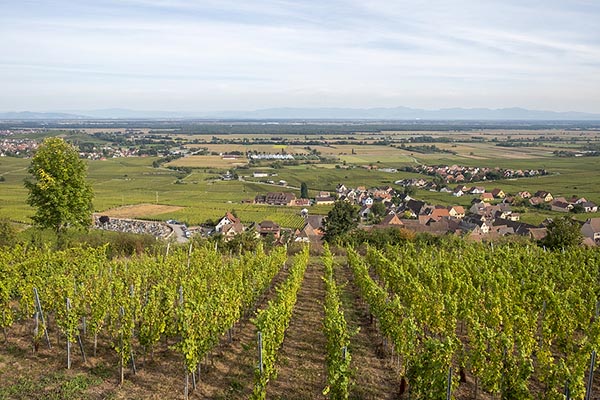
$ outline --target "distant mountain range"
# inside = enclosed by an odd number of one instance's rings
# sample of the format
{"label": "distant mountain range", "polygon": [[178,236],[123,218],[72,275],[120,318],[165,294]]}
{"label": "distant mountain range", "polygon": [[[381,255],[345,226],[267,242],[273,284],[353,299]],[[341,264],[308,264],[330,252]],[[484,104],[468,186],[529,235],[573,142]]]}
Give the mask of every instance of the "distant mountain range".
{"label": "distant mountain range", "polygon": [[0,112],[0,119],[7,120],[76,120],[99,119],[205,119],[280,120],[288,119],[297,120],[441,120],[552,120],[577,120],[600,121],[600,114],[577,112],[563,112],[532,110],[521,108],[503,108],[499,109],[479,108],[447,108],[435,110],[418,109],[402,107],[392,108],[272,108],[249,111],[191,112],[156,111],[140,111],[124,109],[80,110],[67,112]]}

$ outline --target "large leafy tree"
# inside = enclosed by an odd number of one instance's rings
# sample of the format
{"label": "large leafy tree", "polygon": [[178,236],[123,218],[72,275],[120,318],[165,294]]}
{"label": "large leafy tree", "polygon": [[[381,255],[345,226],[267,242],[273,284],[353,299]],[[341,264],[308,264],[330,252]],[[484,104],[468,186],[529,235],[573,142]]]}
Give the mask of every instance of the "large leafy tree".
{"label": "large leafy tree", "polygon": [[581,244],[583,237],[581,231],[581,226],[578,222],[567,216],[559,218],[552,221],[547,227],[547,236],[540,242],[545,246],[554,249],[564,248]]}
{"label": "large leafy tree", "polygon": [[324,222],[325,234],[324,239],[329,242],[331,242],[349,232],[357,226],[357,217],[358,211],[353,205],[345,201],[336,201],[333,207],[329,212]]}
{"label": "large leafy tree", "polygon": [[28,204],[36,208],[35,214],[32,218],[38,226],[53,229],[60,234],[68,227],[86,227],[90,225],[91,221],[93,192],[90,184],[86,182],[86,164],[79,157],[78,153],[74,147],[60,138],[48,138],[41,144],[33,158],[28,170],[33,179],[25,180],[25,186],[29,191]]}

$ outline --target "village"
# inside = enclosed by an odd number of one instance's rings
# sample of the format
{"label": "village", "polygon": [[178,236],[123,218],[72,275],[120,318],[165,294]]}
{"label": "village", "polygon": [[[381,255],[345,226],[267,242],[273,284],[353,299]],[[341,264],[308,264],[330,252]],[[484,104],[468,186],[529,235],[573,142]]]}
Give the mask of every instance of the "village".
{"label": "village", "polygon": [[[536,192],[532,195],[528,192],[520,192],[515,195],[507,195],[500,189],[494,189],[489,193],[482,187],[467,188],[461,185],[455,193],[474,196],[469,209],[458,205],[450,206],[434,205],[418,200],[403,192],[399,192],[389,186],[369,189],[363,186],[352,188],[339,184],[334,193],[320,192],[313,200],[297,198],[292,192],[273,192],[256,196],[254,203],[275,206],[306,207],[310,205],[332,204],[336,201],[345,201],[357,206],[361,229],[401,228],[417,233],[427,233],[435,235],[453,234],[460,235],[474,241],[490,241],[512,235],[517,235],[540,241],[546,234],[547,221],[538,226],[521,222],[519,213],[513,211],[513,204],[522,205],[525,201],[532,206],[544,205],[557,212],[571,212],[576,208],[586,212],[598,212],[598,206],[584,198],[575,198],[553,197],[551,193],[543,191]],[[320,241],[324,233],[323,221],[325,216],[310,215],[307,207],[300,211],[305,220],[304,227],[287,236],[302,242]],[[219,222],[212,233],[221,234],[228,240],[246,230],[240,220],[228,213]],[[600,244],[600,218],[590,218],[582,224],[581,230],[585,245],[594,246]],[[284,229],[271,221],[262,221],[256,225],[257,236],[265,236],[272,234],[278,241]]]}
{"label": "village", "polygon": [[[30,158],[35,152],[39,146],[40,140],[24,138],[16,138],[10,137],[9,131],[3,131],[4,134],[0,133],[0,157],[13,157]],[[79,151],[79,157],[91,160],[105,160],[109,158],[131,157],[135,157],[140,155],[139,149],[135,147],[106,145],[82,148]]]}
{"label": "village", "polygon": [[407,166],[402,169],[407,172],[413,172],[436,177],[438,182],[433,181],[429,182],[423,179],[408,179],[400,182],[405,185],[411,185],[419,187],[424,187],[428,189],[442,189],[446,184],[470,182],[476,182],[490,180],[509,179],[549,175],[548,171],[544,169],[512,169],[451,165],[453,166],[443,165],[436,166],[420,165],[418,166]]}
{"label": "village", "polygon": [[[598,206],[584,198],[553,197],[550,192],[540,191],[533,194],[525,191],[510,195],[497,188],[489,192],[483,187],[475,186],[468,188],[463,185],[456,187],[452,193],[456,196],[472,196],[471,206],[467,208],[459,205],[446,206],[429,204],[406,193],[387,186],[379,188],[368,188],[361,186],[354,188],[339,184],[334,193],[322,191],[312,199],[298,198],[291,192],[271,192],[254,197],[253,203],[278,207],[298,207],[300,215],[304,218],[303,227],[296,229],[285,228],[270,220],[244,224],[233,212],[228,212],[213,225],[189,228],[190,235],[199,235],[205,237],[219,236],[225,241],[230,241],[237,235],[253,231],[256,238],[268,238],[274,242],[321,242],[325,231],[324,222],[326,215],[310,215],[309,208],[313,205],[330,205],[338,201],[344,201],[356,206],[359,229],[369,230],[380,229],[403,229],[417,234],[422,233],[436,235],[455,234],[474,241],[492,241],[515,235],[537,241],[545,237],[549,219],[537,226],[520,221],[521,215],[513,210],[514,206],[542,207],[560,213],[577,212],[593,213],[598,211]],[[580,224],[585,246],[600,246],[600,218],[589,218]],[[148,232],[158,237],[168,237],[163,230],[157,235],[156,223],[148,221]],[[144,233],[143,224],[135,224],[135,233]],[[127,231],[127,225],[115,224],[120,231]],[[110,229],[107,225],[97,224],[97,228]]]}
{"label": "village", "polygon": [[10,156],[15,157],[29,157],[35,152],[39,145],[38,141],[31,139],[25,139],[9,138],[3,135],[0,134],[0,136],[4,136],[4,138],[0,139],[0,157],[6,157]]}

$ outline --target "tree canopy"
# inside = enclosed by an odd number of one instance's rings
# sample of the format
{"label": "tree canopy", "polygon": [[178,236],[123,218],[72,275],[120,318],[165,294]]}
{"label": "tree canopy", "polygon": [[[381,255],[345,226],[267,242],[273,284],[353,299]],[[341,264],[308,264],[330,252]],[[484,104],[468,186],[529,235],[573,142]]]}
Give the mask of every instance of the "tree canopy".
{"label": "tree canopy", "polygon": [[540,242],[545,246],[554,249],[564,248],[581,244],[582,239],[581,226],[578,222],[567,216],[559,218],[552,221],[547,227],[547,236]]}
{"label": "tree canopy", "polygon": [[45,228],[52,228],[59,234],[68,227],[88,227],[91,222],[93,192],[90,184],[86,182],[87,167],[84,161],[80,159],[78,153],[74,147],[60,138],[47,138],[39,147],[31,162],[27,172],[34,178],[25,180],[25,186],[29,191],[27,202],[37,210],[32,218],[36,225]]}
{"label": "tree canopy", "polygon": [[304,182],[301,183],[300,192],[300,197],[304,199],[308,199],[309,197],[308,187],[306,183]]}
{"label": "tree canopy", "polygon": [[324,239],[329,242],[330,242],[349,232],[357,226],[357,209],[350,203],[343,201],[336,201],[333,207],[329,212],[324,222],[325,234]]}

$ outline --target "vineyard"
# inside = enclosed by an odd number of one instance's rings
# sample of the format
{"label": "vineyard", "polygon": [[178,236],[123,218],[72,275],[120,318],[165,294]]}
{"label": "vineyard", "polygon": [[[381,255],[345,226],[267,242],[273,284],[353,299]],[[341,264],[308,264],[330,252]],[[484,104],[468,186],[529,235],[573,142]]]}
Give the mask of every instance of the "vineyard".
{"label": "vineyard", "polygon": [[309,257],[308,247],[292,252],[281,246],[267,253],[261,248],[244,254],[223,254],[215,247],[167,247],[155,253],[110,260],[104,249],[77,248],[61,251],[38,250],[22,247],[0,250],[0,305],[4,342],[0,347],[0,399],[39,398],[204,398],[303,399],[307,398],[468,399],[600,399],[600,384],[594,356],[600,345],[600,251],[577,248],[551,252],[538,247],[512,244],[493,246],[452,240],[438,246],[410,243],[382,248],[336,249],[336,257],[326,245],[322,255]]}

